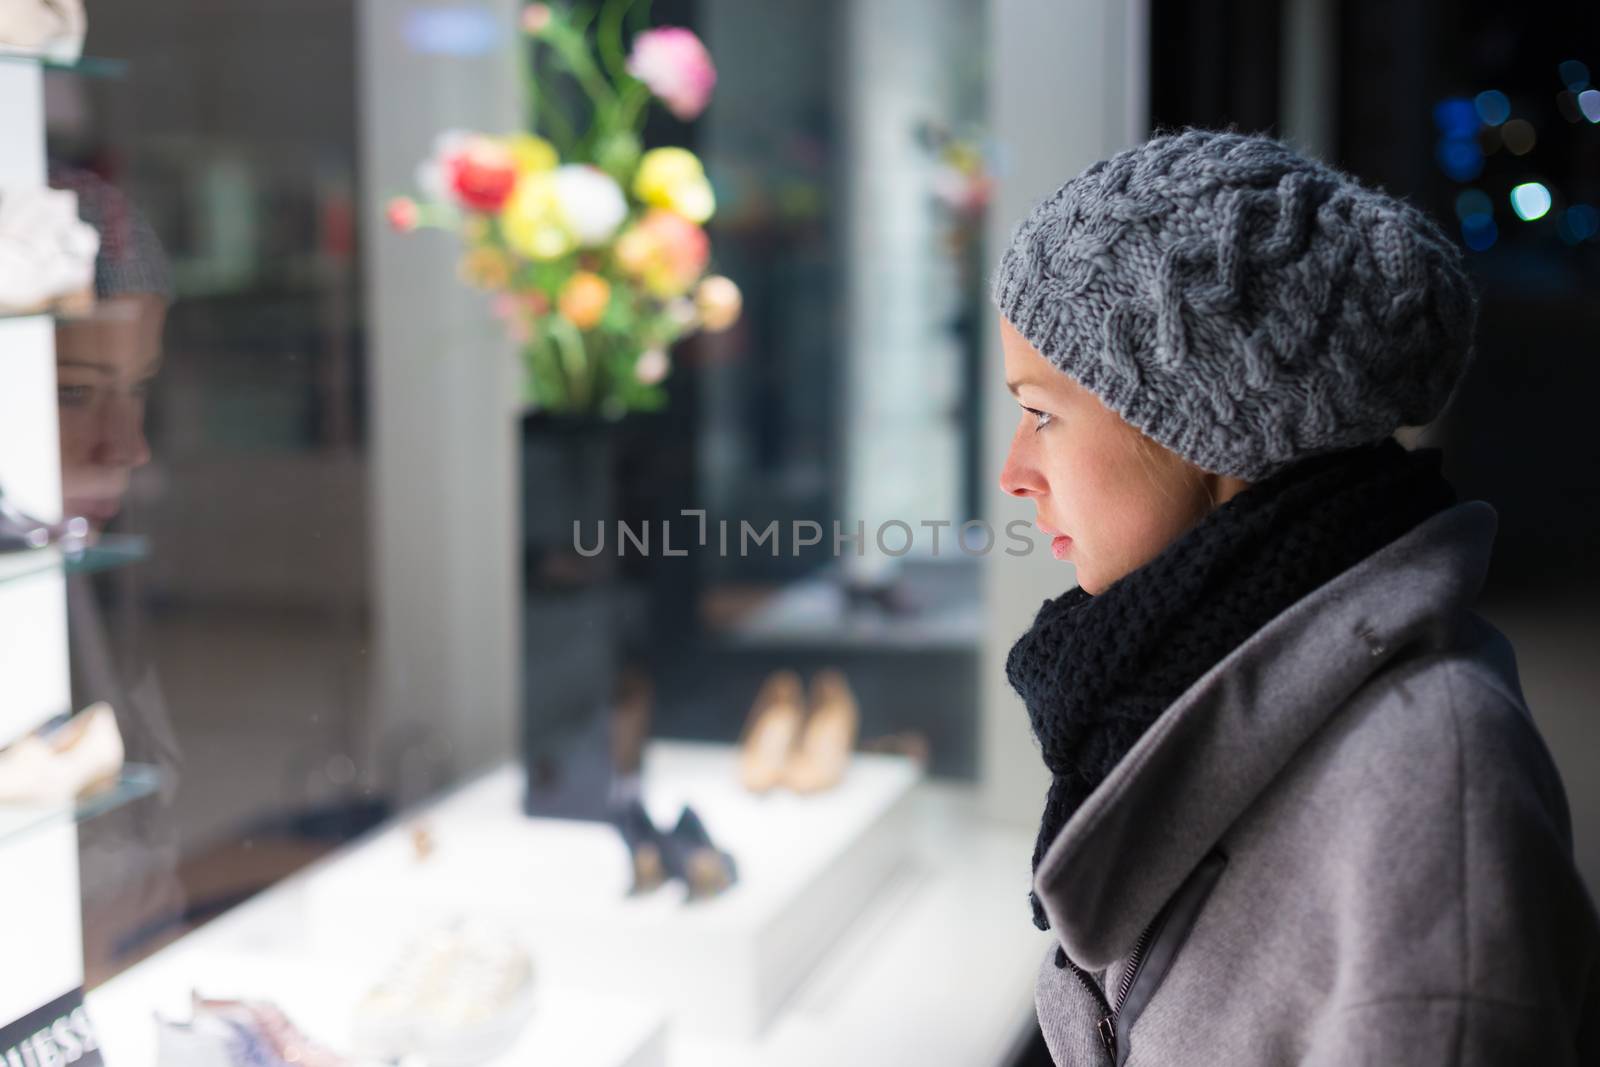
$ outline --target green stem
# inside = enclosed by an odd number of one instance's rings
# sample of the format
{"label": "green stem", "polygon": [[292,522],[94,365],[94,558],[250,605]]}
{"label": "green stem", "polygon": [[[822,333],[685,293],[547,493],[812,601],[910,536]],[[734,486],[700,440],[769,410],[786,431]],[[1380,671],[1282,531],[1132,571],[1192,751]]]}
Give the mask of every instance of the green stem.
{"label": "green stem", "polygon": [[545,112],[549,138],[556,148],[559,156],[563,162],[568,162],[575,158],[575,150],[578,139],[577,133],[570,120],[558,107],[549,107]]}
{"label": "green stem", "polygon": [[550,327],[569,386],[569,399],[575,409],[587,408],[590,398],[589,383],[583,341],[575,326],[561,315],[557,314],[550,317]]}
{"label": "green stem", "polygon": [[599,17],[596,37],[602,60],[613,82],[621,82],[626,76],[622,37],[624,19],[635,0],[606,0]]}
{"label": "green stem", "polygon": [[630,83],[622,91],[622,101],[619,107],[619,115],[618,128],[629,130],[636,134],[640,132],[640,119],[643,110],[650,100],[650,91],[643,83],[629,78]]}
{"label": "green stem", "polygon": [[596,66],[581,34],[574,33],[570,27],[565,25],[558,27],[552,26],[546,36],[557,54],[590,98],[597,111],[615,99],[615,92]]}

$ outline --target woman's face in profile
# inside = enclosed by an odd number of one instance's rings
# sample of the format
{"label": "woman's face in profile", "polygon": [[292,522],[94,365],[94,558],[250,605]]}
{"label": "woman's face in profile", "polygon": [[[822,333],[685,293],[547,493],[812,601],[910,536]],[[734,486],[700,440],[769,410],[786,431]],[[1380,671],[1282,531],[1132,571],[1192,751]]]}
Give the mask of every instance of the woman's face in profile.
{"label": "woman's face in profile", "polygon": [[1119,578],[1152,559],[1208,512],[1213,503],[1207,486],[1221,501],[1245,486],[1241,481],[1202,473],[1158,445],[1141,439],[1141,433],[1048,361],[1002,315],[1000,325],[1007,383],[1021,409],[999,484],[1007,494],[1032,500],[1040,532],[1067,537],[1055,542],[1057,558],[1073,562],[1080,587],[1096,596]]}
{"label": "woman's face in profile", "polygon": [[100,299],[91,319],[58,321],[56,335],[58,395],[64,514],[85,516],[97,530],[102,528],[120,511],[132,471],[150,461],[150,451],[144,435],[145,395],[162,361],[161,335],[166,313],[166,300],[154,294],[127,294]]}

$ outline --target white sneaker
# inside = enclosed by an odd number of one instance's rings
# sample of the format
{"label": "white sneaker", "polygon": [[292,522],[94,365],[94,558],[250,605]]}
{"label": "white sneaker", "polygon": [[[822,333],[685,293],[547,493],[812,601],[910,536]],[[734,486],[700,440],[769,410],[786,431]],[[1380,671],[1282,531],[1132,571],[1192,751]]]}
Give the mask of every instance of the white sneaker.
{"label": "white sneaker", "polygon": [[74,63],[81,57],[86,28],[86,16],[82,0],[4,0],[0,5],[0,51],[17,52],[41,56],[58,63]]}
{"label": "white sneaker", "polygon": [[101,242],[95,229],[78,218],[76,192],[42,187],[0,187],[0,314],[29,314],[60,306],[75,313],[86,312],[92,304],[95,259]]}
{"label": "white sneaker", "polygon": [[431,1067],[471,1067],[491,1059],[512,1044],[532,1011],[533,971],[528,955],[504,932],[488,926],[459,924],[433,932],[410,945],[390,974],[364,998],[356,1011],[355,1026],[359,1045],[367,1055],[385,1058],[419,1057]]}
{"label": "white sneaker", "polygon": [[124,747],[111,705],[101,701],[84,710],[59,727],[25,736],[0,753],[0,804],[54,806],[63,805],[114,782],[124,762]]}

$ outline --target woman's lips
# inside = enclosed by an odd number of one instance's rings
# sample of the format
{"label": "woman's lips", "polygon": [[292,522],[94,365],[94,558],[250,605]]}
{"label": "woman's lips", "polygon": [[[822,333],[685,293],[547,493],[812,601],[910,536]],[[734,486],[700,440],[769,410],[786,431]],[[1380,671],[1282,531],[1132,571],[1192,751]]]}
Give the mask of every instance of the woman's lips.
{"label": "woman's lips", "polygon": [[80,515],[95,522],[107,522],[116,516],[121,510],[120,498],[68,498],[65,502],[64,512],[70,515]]}
{"label": "woman's lips", "polygon": [[1058,535],[1051,541],[1051,550],[1055,559],[1060,560],[1065,560],[1070,549],[1071,539],[1064,535]]}

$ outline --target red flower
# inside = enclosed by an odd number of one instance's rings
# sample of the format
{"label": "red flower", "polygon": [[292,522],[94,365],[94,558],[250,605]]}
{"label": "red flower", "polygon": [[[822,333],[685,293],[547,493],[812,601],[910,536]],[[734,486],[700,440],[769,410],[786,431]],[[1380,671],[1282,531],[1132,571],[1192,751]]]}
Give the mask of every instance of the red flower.
{"label": "red flower", "polygon": [[462,205],[470,209],[491,213],[499,210],[512,193],[517,177],[515,160],[510,151],[490,139],[474,137],[457,152],[449,156],[445,162],[447,184]]}

